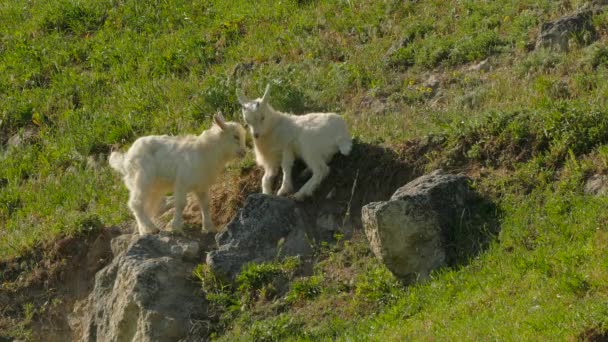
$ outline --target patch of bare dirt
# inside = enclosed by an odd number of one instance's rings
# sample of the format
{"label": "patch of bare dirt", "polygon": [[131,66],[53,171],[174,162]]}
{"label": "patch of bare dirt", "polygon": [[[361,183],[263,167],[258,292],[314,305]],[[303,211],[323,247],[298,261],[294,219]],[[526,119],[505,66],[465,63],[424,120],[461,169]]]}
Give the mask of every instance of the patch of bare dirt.
{"label": "patch of bare dirt", "polygon": [[[222,178],[217,184],[213,186],[211,194],[211,213],[215,225],[220,228],[229,222],[235,215],[237,211],[242,205],[245,199],[249,194],[261,191],[261,179],[263,172],[260,168],[252,167],[252,168],[241,170],[239,174],[233,175],[228,175]],[[198,224],[200,224],[200,215],[197,215]]]}
{"label": "patch of bare dirt", "polygon": [[588,328],[580,334],[578,340],[582,341],[591,342],[608,342],[608,331],[604,331],[597,328]]}
{"label": "patch of bare dirt", "polygon": [[2,285],[0,289],[0,338],[10,339],[21,338],[25,334],[31,333],[34,340],[55,341],[71,341],[70,331],[66,317],[75,301],[87,295],[93,286],[95,273],[111,261],[112,257],[110,246],[111,239],[121,233],[118,228],[100,228],[88,233],[71,237],[66,237],[44,244],[17,258],[0,262],[0,281]]}

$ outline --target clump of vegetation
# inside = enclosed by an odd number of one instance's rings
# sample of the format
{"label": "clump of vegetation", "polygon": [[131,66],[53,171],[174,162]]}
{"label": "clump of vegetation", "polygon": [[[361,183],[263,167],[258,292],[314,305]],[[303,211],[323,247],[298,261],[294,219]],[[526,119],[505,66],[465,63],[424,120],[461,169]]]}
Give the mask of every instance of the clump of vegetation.
{"label": "clump of vegetation", "polygon": [[207,264],[199,264],[192,273],[200,281],[206,299],[211,305],[211,312],[216,315],[217,323],[213,330],[219,332],[226,328],[242,311],[246,311],[258,301],[267,302],[283,294],[287,282],[293,278],[301,265],[301,259],[297,257],[287,257],[282,262],[252,263],[246,264],[233,281],[226,280],[212,271]]}
{"label": "clump of vegetation", "polygon": [[300,266],[301,262],[298,257],[289,257],[280,263],[276,262],[259,264],[251,263],[246,265],[236,278],[237,289],[240,294],[243,301],[248,302],[259,298],[264,299],[272,299],[277,293],[277,288],[280,284],[279,282],[291,279]]}
{"label": "clump of vegetation", "polygon": [[[350,241],[343,241],[339,235],[337,245],[320,245],[314,257],[317,262],[311,272],[305,273],[303,269],[285,283],[282,291],[275,291],[272,300],[258,301],[252,306],[234,316],[221,340],[231,340],[237,338],[257,339],[310,338],[317,338],[326,334],[328,330],[336,332],[343,331],[344,319],[365,317],[375,311],[396,302],[405,287],[371,254],[364,237],[358,236]],[[276,263],[267,263],[246,267],[236,279],[249,279],[246,284],[255,283],[257,288],[265,289],[286,271],[279,271],[286,266]],[[246,292],[241,292],[240,296],[247,302],[250,298]],[[248,289],[253,287],[247,284]]]}
{"label": "clump of vegetation", "polygon": [[[125,206],[127,191],[105,161],[110,150],[125,147],[141,135],[201,133],[218,109],[229,119],[240,118],[235,89],[258,95],[271,82],[277,109],[290,112],[335,111],[344,116],[358,142],[396,153],[350,155],[372,165],[376,156],[394,156],[405,150],[416,174],[439,167],[471,176],[477,189],[492,200],[500,214],[498,227],[487,227],[490,238],[484,252],[432,275],[430,282],[404,287],[372,256],[362,235],[319,250],[312,268],[278,262],[248,266],[234,283],[221,280],[202,265],[195,271],[205,291],[217,338],[282,339],[462,340],[492,339],[569,339],[606,334],[606,246],[607,199],[583,193],[584,184],[591,175],[608,173],[607,11],[599,11],[590,19],[594,29],[574,35],[567,53],[533,48],[541,24],[577,10],[581,1],[522,0],[513,2],[377,1],[217,1],[144,3],[132,0],[108,4],[87,0],[63,0],[58,3],[7,2],[0,7],[0,247],[2,260],[24,256],[41,243],[121,223],[131,218]],[[251,157],[229,169],[226,180],[254,179],[256,170]],[[11,325],[21,332],[0,332],[12,338],[30,337],[26,323]],[[482,73],[469,69],[470,65],[487,58],[492,67]],[[19,317],[36,318],[35,308],[18,305]],[[240,199],[256,187],[238,182]],[[425,81],[435,74],[441,81],[431,89]],[[382,160],[379,165],[409,166]]]}
{"label": "clump of vegetation", "polygon": [[322,285],[323,277],[320,275],[315,275],[317,276],[306,277],[294,280],[291,285],[288,293],[285,298],[287,302],[295,302],[309,300],[314,298],[321,294],[322,290]]}

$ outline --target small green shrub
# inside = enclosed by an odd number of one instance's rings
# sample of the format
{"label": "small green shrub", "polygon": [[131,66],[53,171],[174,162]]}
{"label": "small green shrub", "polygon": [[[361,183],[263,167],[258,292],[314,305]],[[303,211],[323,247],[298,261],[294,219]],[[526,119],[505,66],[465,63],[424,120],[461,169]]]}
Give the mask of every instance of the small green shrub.
{"label": "small green shrub", "polygon": [[415,50],[412,46],[402,47],[397,49],[388,57],[387,61],[388,65],[393,66],[407,68],[415,65],[416,61],[416,55]]}
{"label": "small green shrub", "polygon": [[364,273],[359,275],[358,276],[355,283],[355,299],[361,302],[374,305],[385,305],[394,301],[398,298],[398,292],[404,287],[385,266],[381,265],[374,265]]}
{"label": "small green shrub", "polygon": [[237,275],[236,279],[237,289],[241,296],[244,302],[249,302],[260,297],[268,299],[276,294],[276,289],[273,283],[277,281],[290,279],[301,263],[299,257],[290,257],[281,262],[272,262],[256,264],[257,263],[250,263],[244,266],[243,270]]}
{"label": "small green shrub", "polygon": [[455,41],[449,52],[447,59],[448,65],[458,65],[469,62],[481,60],[498,52],[500,47],[504,44],[496,32],[492,31],[487,31],[464,37],[458,41]]}
{"label": "small green shrub", "polygon": [[282,274],[282,271],[280,265],[276,263],[260,263],[262,264],[248,263],[239,274],[236,279],[237,284],[239,284],[238,289],[242,294],[251,294],[269,284],[278,276]]}
{"label": "small green shrub", "polygon": [[588,64],[593,68],[597,68],[601,66],[608,66],[608,46],[601,44],[597,43],[590,46],[586,49],[587,53],[584,59],[584,63]]}
{"label": "small green shrub", "polygon": [[283,314],[273,318],[253,323],[250,332],[250,336],[253,341],[278,341],[283,340],[287,337],[292,336],[297,336],[304,323],[291,316],[286,314]]}
{"label": "small green shrub", "polygon": [[89,4],[80,1],[68,0],[63,0],[48,7],[45,15],[41,23],[41,29],[48,31],[56,31],[64,33],[81,34],[96,31],[102,26],[106,19],[105,10],[100,3],[93,2]]}
{"label": "small green shrub", "polygon": [[308,300],[312,299],[319,295],[322,291],[322,285],[323,277],[320,275],[316,275],[310,277],[298,279],[292,282],[290,290],[286,296],[286,300],[291,303],[299,301]]}
{"label": "small green shrub", "polygon": [[525,56],[516,68],[520,75],[525,75],[531,73],[543,73],[549,71],[558,67],[565,62],[565,54],[552,51],[548,49],[540,49]]}

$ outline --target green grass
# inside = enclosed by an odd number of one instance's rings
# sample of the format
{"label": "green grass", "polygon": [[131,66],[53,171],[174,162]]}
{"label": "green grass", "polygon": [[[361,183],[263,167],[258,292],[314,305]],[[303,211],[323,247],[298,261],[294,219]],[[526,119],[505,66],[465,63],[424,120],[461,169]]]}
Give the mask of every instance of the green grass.
{"label": "green grass", "polygon": [[[425,340],[429,339],[470,340],[498,339],[503,340],[574,339],[590,327],[605,331],[608,321],[608,288],[606,284],[608,260],[605,255],[605,247],[608,242],[607,214],[608,198],[587,196],[580,189],[584,176],[606,161],[605,154],[580,161],[574,158],[566,160],[560,175],[547,182],[546,170],[534,160],[511,175],[483,180],[480,188],[512,183],[523,176],[534,179],[534,186],[525,193],[517,191],[519,184],[499,201],[503,211],[502,230],[490,248],[462,267],[435,272],[427,283],[404,287],[371,255],[364,240],[356,239],[354,244],[333,247],[318,267],[314,275],[292,282],[292,290],[282,298],[286,304],[277,312],[272,305],[260,304],[253,314],[241,314],[223,340],[256,340],[261,338],[269,340]],[[315,295],[308,297],[302,296],[311,288],[315,288]],[[300,302],[293,302],[294,291],[300,293]]]}
{"label": "green grass", "polygon": [[[252,266],[239,282],[243,288],[229,288],[218,279],[205,285],[224,317],[216,331],[226,339],[316,339],[425,340],[574,338],[588,327],[607,331],[606,244],[606,198],[586,196],[581,190],[585,177],[608,170],[608,11],[592,17],[599,40],[588,45],[583,36],[572,38],[570,52],[531,51],[540,23],[571,12],[585,2],[526,0],[506,3],[470,1],[220,1],[169,1],[148,3],[132,0],[105,2],[86,0],[35,1],[0,1],[0,259],[16,257],[39,243],[101,225],[108,226],[129,220],[126,189],[105,162],[111,149],[128,145],[141,135],[195,133],[209,126],[211,115],[220,109],[229,119],[239,118],[235,90],[241,86],[250,97],[260,96],[266,83],[273,84],[271,102],[277,109],[298,113],[315,110],[336,111],[345,116],[354,135],[361,141],[392,146],[430,134],[441,137],[441,147],[420,156],[429,170],[438,167],[478,170],[477,188],[495,201],[501,213],[501,231],[485,252],[461,267],[439,271],[429,283],[404,288],[369,254],[364,241],[344,242],[325,252],[323,260],[309,276],[285,275],[278,265]],[[487,72],[470,72],[467,67],[488,57],[493,69]],[[9,137],[34,131],[34,136],[14,148],[7,145]],[[436,95],[425,83],[431,74],[439,78],[439,91]],[[200,279],[214,279],[203,268]],[[240,311],[245,302],[252,312]],[[277,283],[271,275],[287,279]]]}
{"label": "green grass", "polygon": [[[239,83],[252,96],[258,96],[267,82],[273,83],[273,104],[279,109],[299,113],[309,110],[338,111],[346,115],[354,133],[365,141],[393,143],[441,129],[444,124],[475,116],[497,106],[495,93],[502,96],[500,103],[516,109],[535,100],[535,96],[514,91],[534,80],[514,80],[507,70],[497,70],[488,81],[458,72],[458,65],[492,56],[519,55],[541,17],[552,17],[561,10],[550,1],[525,1],[507,6],[466,1],[446,6],[439,1],[420,4],[391,1],[263,2],[175,1],[148,5],[134,0],[115,3],[67,0],[58,2],[1,2],[0,16],[2,20],[0,53],[0,130],[2,144],[12,135],[34,127],[40,131],[34,140],[3,152],[0,178],[9,184],[0,189],[0,221],[4,227],[0,245],[0,256],[13,256],[45,238],[81,229],[75,222],[79,215],[97,215],[107,226],[128,219],[125,191],[103,161],[112,147],[127,145],[140,135],[196,133],[208,125],[212,114],[221,109],[228,118],[238,117],[235,90]],[[457,67],[446,82],[445,105],[430,109],[425,91],[420,91],[426,69],[437,67]],[[397,41],[406,41],[404,48],[415,52],[408,69],[394,65],[386,51]],[[604,70],[601,43],[588,52],[589,66]],[[360,104],[376,100],[390,104],[383,115],[368,115],[370,108]],[[86,161],[90,157],[101,158],[101,168],[87,174]],[[54,199],[26,195],[33,190],[55,194]],[[79,191],[90,178],[94,191]],[[475,108],[464,114],[461,109],[473,100]],[[594,20],[597,27],[605,27],[605,16]],[[606,92],[604,84],[598,84],[595,93]],[[86,203],[87,213],[79,213]],[[36,218],[42,210],[44,218]]]}
{"label": "green grass", "polygon": [[347,335],[396,340],[433,338],[475,340],[482,339],[531,340],[559,338],[574,338],[588,327],[605,327],[607,323],[607,288],[605,284],[607,260],[604,251],[608,232],[605,225],[607,201],[557,189],[538,189],[525,198],[515,196],[504,201],[505,220],[499,241],[485,254],[461,270],[447,270],[436,275],[431,284],[409,288],[399,302],[379,316],[359,324],[355,332],[349,331]]}

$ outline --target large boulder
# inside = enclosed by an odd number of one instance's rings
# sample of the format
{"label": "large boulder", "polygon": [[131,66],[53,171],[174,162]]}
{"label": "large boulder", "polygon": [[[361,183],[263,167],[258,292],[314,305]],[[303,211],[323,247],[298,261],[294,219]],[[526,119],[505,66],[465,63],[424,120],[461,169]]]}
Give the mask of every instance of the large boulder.
{"label": "large boulder", "polygon": [[310,254],[311,248],[307,236],[306,216],[291,199],[260,194],[252,194],[246,199],[243,207],[222,233],[218,234],[216,238],[219,248],[207,254],[207,263],[216,274],[232,279],[239,273],[243,265],[250,262],[260,263],[274,260],[279,257]]}
{"label": "large boulder", "polygon": [[591,9],[584,9],[571,15],[565,16],[553,21],[542,24],[540,33],[536,42],[536,48],[548,48],[563,52],[568,51],[568,44],[570,39],[576,36],[583,38],[589,43],[596,39],[597,35],[592,22],[592,17],[595,11]]}
{"label": "large boulder", "polygon": [[176,237],[157,235],[140,236],[136,235],[122,235],[112,240],[112,251],[116,254],[111,264],[96,274],[94,288],[87,299],[77,304],[70,320],[70,325],[77,340],[82,341],[176,341],[201,340],[207,337],[204,322],[206,318],[206,305],[202,296],[197,296],[200,287],[192,280],[191,273],[201,255],[198,242]]}
{"label": "large boulder", "polygon": [[400,188],[393,194],[389,201],[370,203],[363,207],[362,218],[365,232],[373,252],[394,274],[406,282],[427,279],[431,271],[448,264],[449,258],[447,244],[450,239],[450,231],[461,222],[463,215],[476,197],[469,187],[469,181],[467,177],[460,175],[445,174],[440,171],[436,171],[430,174],[420,177]]}

